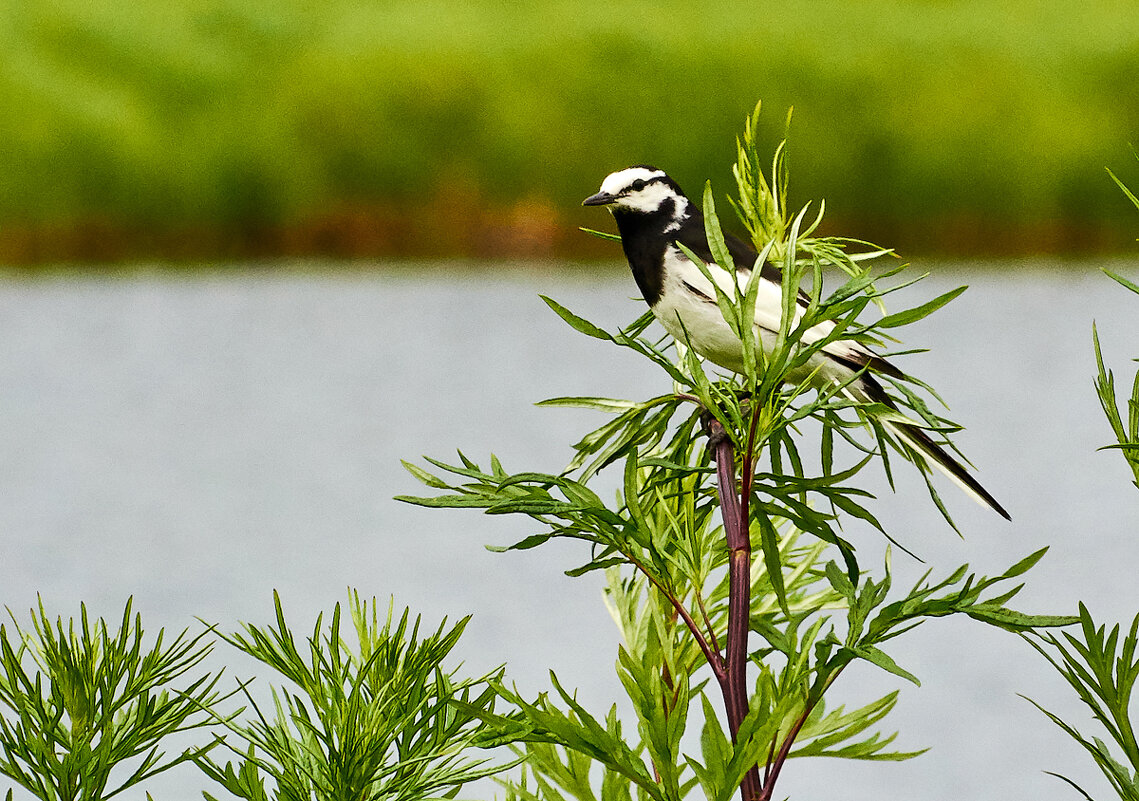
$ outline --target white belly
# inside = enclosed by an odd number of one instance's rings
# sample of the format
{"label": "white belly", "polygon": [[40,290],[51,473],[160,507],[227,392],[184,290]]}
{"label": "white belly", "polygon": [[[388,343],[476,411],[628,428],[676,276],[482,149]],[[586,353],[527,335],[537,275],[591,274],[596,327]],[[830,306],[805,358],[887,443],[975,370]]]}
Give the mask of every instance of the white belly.
{"label": "white belly", "polygon": [[[744,369],[741,343],[724,319],[716,303],[709,303],[691,293],[685,286],[675,287],[666,287],[662,296],[652,311],[662,325],[677,341],[688,344],[700,355],[718,365],[734,372],[742,373]],[[769,350],[773,343],[769,341],[765,345]]]}

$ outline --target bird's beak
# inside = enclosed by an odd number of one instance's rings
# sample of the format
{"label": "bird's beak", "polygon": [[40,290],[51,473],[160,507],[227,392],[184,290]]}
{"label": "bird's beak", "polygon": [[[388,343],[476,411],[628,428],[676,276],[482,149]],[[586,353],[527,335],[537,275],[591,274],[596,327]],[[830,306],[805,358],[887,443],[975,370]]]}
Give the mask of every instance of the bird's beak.
{"label": "bird's beak", "polygon": [[600,192],[589,197],[582,201],[582,206],[595,206],[608,205],[614,202],[617,198],[613,195],[606,192]]}

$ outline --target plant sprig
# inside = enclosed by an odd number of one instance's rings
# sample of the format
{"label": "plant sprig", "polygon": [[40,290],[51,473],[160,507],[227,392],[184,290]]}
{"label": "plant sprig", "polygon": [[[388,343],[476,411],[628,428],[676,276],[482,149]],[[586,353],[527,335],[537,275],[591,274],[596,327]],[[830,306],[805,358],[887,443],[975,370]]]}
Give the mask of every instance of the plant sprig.
{"label": "plant sprig", "polygon": [[[1139,615],[1121,638],[1120,626],[1115,624],[1108,633],[1106,626],[1097,624],[1082,602],[1079,608],[1079,629],[1077,634],[1025,633],[1025,639],[1061,674],[1109,737],[1109,743],[1099,737],[1086,735],[1035,700],[1027,699],[1088,752],[1119,797],[1127,801],[1139,801],[1139,748],[1131,719],[1131,702],[1139,672]],[[1091,795],[1073,780],[1060,774],[1048,771],[1090,799]]]}
{"label": "plant sprig", "polygon": [[[1095,384],[1098,398],[1116,439],[1116,443],[1103,448],[1119,450],[1133,473],[1135,486],[1139,489],[1139,371],[1134,375],[1131,397],[1124,401],[1124,408],[1120,409],[1113,372],[1105,366],[1098,331],[1093,322],[1093,339],[1097,368]],[[1139,286],[1123,277],[1105,269],[1108,275],[1124,287],[1139,295]]]}
{"label": "plant sprig", "polygon": [[411,619],[408,609],[396,617],[392,603],[381,616],[376,599],[368,603],[352,592],[349,605],[350,624],[357,638],[354,647],[342,636],[341,606],[336,605],[327,628],[319,615],[310,638],[299,644],[287,623],[278,596],[274,593],[275,625],[263,627],[245,624],[241,632],[222,636],[227,643],[260,661],[289,683],[285,687],[272,686],[273,711],[262,711],[243,682],[241,686],[256,717],[251,721],[221,720],[243,745],[225,744],[237,758],[223,765],[204,755],[196,760],[204,773],[235,797],[257,801],[320,798],[366,801],[415,799],[456,792],[463,784],[501,771],[507,766],[470,755],[483,734],[477,729],[478,716],[493,710],[496,694],[486,682],[498,674],[465,680],[441,667],[462,634],[467,618],[449,629],[444,620],[434,632],[420,633],[420,618]]}
{"label": "plant sprig", "polygon": [[139,615],[132,615],[132,601],[128,599],[116,631],[102,618],[91,620],[84,604],[77,619],[50,618],[41,601],[31,614],[32,628],[23,629],[9,610],[12,628],[0,627],[0,772],[44,801],[98,801],[112,797],[178,765],[204,756],[217,741],[168,757],[161,749],[163,739],[175,733],[204,728],[215,722],[207,710],[222,699],[215,689],[221,674],[187,678],[213,649],[206,630],[192,638],[185,630],[167,644],[162,629],[148,645]]}
{"label": "plant sprig", "polygon": [[[1128,801],[1139,801],[1139,747],[1131,717],[1131,703],[1136,682],[1139,678],[1139,615],[1122,638],[1118,623],[1108,632],[1105,625],[1098,625],[1082,602],[1079,607],[1080,630],[1059,637],[1051,633],[1025,632],[1025,639],[1061,674],[1109,737],[1111,742],[1086,734],[1033,699],[1027,699],[1088,752],[1119,798]],[[1093,322],[1093,341],[1097,364],[1096,391],[1117,443],[1104,448],[1120,450],[1135,476],[1134,486],[1139,489],[1139,372],[1135,377],[1131,398],[1126,401],[1126,418],[1119,406],[1112,372],[1105,367],[1098,333]],[[1107,276],[1138,295],[1139,285],[1106,269]],[[1109,169],[1108,173],[1131,202],[1139,209],[1139,199]],[[1091,797],[1085,789],[1068,777],[1049,771],[1091,801]]]}

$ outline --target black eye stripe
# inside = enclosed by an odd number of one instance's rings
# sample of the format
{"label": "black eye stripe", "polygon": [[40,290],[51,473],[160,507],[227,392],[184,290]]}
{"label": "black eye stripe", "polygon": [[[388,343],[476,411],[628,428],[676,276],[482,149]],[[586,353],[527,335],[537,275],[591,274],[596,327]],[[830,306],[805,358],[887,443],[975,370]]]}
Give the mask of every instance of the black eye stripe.
{"label": "black eye stripe", "polygon": [[653,176],[646,179],[637,179],[631,182],[623,192],[628,193],[639,191],[650,185],[665,182],[666,176]]}
{"label": "black eye stripe", "polygon": [[639,192],[652,185],[659,184],[669,185],[671,182],[667,175],[659,174],[657,175],[651,175],[646,178],[638,178],[631,181],[622,188],[615,190],[617,196],[624,197]]}

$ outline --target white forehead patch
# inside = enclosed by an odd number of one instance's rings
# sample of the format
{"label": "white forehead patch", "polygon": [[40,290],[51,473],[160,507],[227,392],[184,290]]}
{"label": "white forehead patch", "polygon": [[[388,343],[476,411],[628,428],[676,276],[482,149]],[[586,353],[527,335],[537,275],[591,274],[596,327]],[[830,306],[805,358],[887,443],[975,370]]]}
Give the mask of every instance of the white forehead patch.
{"label": "white forehead patch", "polygon": [[654,178],[666,177],[664,171],[642,167],[631,167],[613,173],[605,178],[601,186],[601,192],[613,195],[619,198],[611,205],[645,213],[655,212],[666,199],[673,199],[677,204],[676,213],[683,218],[687,202],[669,184],[662,182],[654,182],[634,191],[628,191],[638,181],[649,181]]}
{"label": "white forehead patch", "polygon": [[631,167],[610,174],[602,182],[600,191],[615,195],[626,189],[637,180],[647,181],[652,178],[666,176],[662,170],[652,170],[642,167]]}

